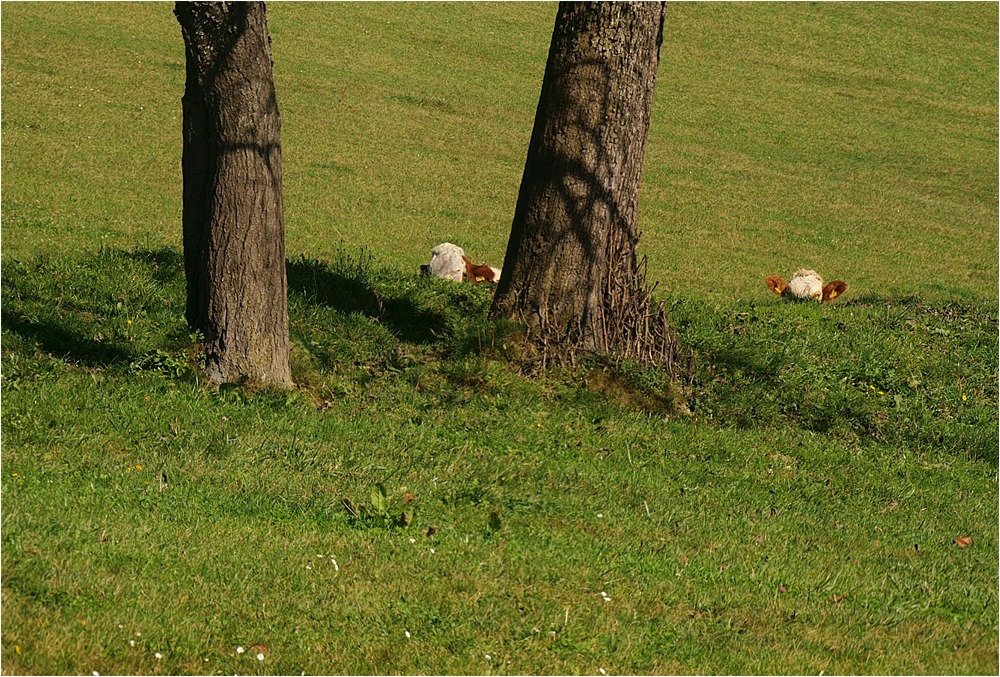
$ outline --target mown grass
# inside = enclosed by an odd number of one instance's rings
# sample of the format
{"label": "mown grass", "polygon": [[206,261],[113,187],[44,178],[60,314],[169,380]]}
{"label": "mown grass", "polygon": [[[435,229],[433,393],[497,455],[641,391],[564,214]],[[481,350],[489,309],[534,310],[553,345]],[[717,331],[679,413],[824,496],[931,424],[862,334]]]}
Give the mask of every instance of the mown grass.
{"label": "mown grass", "polygon": [[[452,239],[486,261],[502,258],[555,10],[552,4],[275,4],[269,10],[283,118],[294,393],[204,388],[198,380],[196,339],[186,327],[179,236],[179,123],[184,51],[168,4],[3,5],[2,516],[3,673],[830,673],[997,673],[997,9],[995,5],[671,5],[643,189],[644,252],[681,338],[698,359],[684,391],[691,417],[659,410],[668,386],[655,370],[590,362],[582,370],[525,375],[510,358],[511,328],[487,321],[489,290],[419,279],[413,272],[433,244]],[[833,305],[787,304],[770,295],[760,278],[803,265],[849,281],[848,293]]]}
{"label": "mown grass", "polygon": [[[763,277],[810,266],[826,277],[846,279],[856,294],[995,297],[998,274],[997,6],[987,3],[863,4],[825,3],[700,5],[675,3],[668,10],[641,197],[642,252],[650,257],[650,278],[668,292],[719,300],[760,298]],[[380,3],[276,4],[268,9],[281,111],[288,253],[330,260],[341,247],[369,250],[378,261],[414,271],[437,243],[454,240],[478,259],[499,265],[504,255],[556,9],[553,3]],[[54,11],[27,2],[5,6],[3,107],[4,243],[7,255],[75,250],[78,232],[116,247],[179,245],[180,98],[183,90],[183,44],[169,4],[134,3],[106,12],[102,6],[63,4]]]}

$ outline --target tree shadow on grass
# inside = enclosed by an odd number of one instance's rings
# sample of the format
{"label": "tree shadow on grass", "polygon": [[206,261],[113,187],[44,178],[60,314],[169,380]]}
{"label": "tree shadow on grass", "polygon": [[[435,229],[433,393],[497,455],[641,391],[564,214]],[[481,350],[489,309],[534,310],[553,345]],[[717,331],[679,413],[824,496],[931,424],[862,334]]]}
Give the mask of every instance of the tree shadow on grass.
{"label": "tree shadow on grass", "polygon": [[119,363],[129,362],[138,356],[127,346],[117,342],[108,342],[98,338],[88,337],[82,328],[49,319],[31,319],[16,311],[8,311],[5,307],[2,312],[2,325],[4,332],[12,332],[27,344],[32,345],[49,354],[89,367],[104,367]]}
{"label": "tree shadow on grass", "polygon": [[436,342],[447,330],[448,323],[445,314],[422,307],[407,291],[397,296],[380,293],[373,283],[373,273],[369,260],[343,257],[333,264],[299,257],[288,261],[286,265],[289,293],[297,295],[308,303],[320,304],[342,313],[359,313],[377,320],[401,340],[412,343],[427,344]]}
{"label": "tree shadow on grass", "polygon": [[[4,261],[0,318],[8,349],[34,347],[57,358],[89,367],[105,367],[130,363],[150,351],[167,348],[190,334],[184,319],[185,296],[183,256],[178,249],[169,247],[154,250],[138,249],[131,251],[103,248],[97,253],[56,258],[40,257],[31,261]],[[289,294],[306,305],[317,304],[345,314],[358,313],[376,320],[402,341],[430,345],[449,331],[446,314],[422,306],[413,285],[395,285],[390,271],[375,271],[369,260],[342,257],[333,264],[301,257],[287,261]],[[386,277],[385,291],[378,290],[378,280]]]}
{"label": "tree shadow on grass", "polygon": [[148,266],[151,277],[157,281],[164,284],[178,281],[184,274],[183,266],[184,262],[182,253],[175,248],[164,247],[156,250],[136,250],[129,252],[122,252],[123,258]]}
{"label": "tree shadow on grass", "polygon": [[1,321],[4,335],[16,345],[21,342],[58,358],[87,367],[106,367],[118,364],[128,364],[143,353],[143,344],[134,340],[138,329],[132,325],[140,318],[154,320],[159,326],[169,321],[170,308],[163,300],[175,293],[183,276],[182,259],[176,251],[169,249],[127,251],[103,248],[95,254],[55,258],[40,257],[32,261],[6,261],[3,268]]}
{"label": "tree shadow on grass", "polygon": [[[783,308],[741,308],[725,314],[701,309],[701,329],[695,333],[699,360],[694,408],[720,423],[746,430],[764,427],[788,427],[837,438],[912,446],[998,465],[996,386],[989,374],[996,374],[996,360],[983,346],[996,345],[996,311],[985,304],[958,302],[929,303],[915,296],[893,297],[863,297],[822,313],[805,304],[801,313]],[[962,386],[968,393],[968,402],[960,398]]]}

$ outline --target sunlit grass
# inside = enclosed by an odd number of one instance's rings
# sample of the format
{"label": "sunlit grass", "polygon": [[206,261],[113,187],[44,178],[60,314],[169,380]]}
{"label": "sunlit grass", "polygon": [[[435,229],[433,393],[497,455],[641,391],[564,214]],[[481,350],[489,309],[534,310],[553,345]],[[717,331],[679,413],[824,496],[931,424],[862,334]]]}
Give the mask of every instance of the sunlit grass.
{"label": "sunlit grass", "polygon": [[[650,257],[650,278],[667,291],[719,300],[764,297],[763,277],[806,267],[849,282],[849,293],[995,297],[997,276],[997,7],[988,3],[704,5],[678,3],[668,9],[641,199],[642,251]],[[411,272],[442,241],[458,242],[478,259],[498,265],[503,259],[556,8],[554,4],[317,4],[270,6],[277,89],[282,115],[288,253],[330,259],[343,243]],[[180,99],[183,88],[183,44],[169,4],[120,5],[112,15],[88,5],[60,5],[58,12],[15,2],[4,10],[4,255],[73,250],[79,233],[123,247],[178,245],[180,236]]]}
{"label": "sunlit grass", "polygon": [[[555,4],[273,4],[268,8],[283,129],[292,364],[299,388],[290,394],[202,387],[195,336],[186,328],[180,238],[180,111],[184,48],[169,4],[7,3],[3,7],[2,551],[4,672],[88,674],[901,673],[995,674],[997,666],[997,6],[989,4],[670,4],[642,194],[642,245],[672,322],[698,359],[683,393],[692,416],[663,408],[667,383],[655,369],[593,361],[577,371],[525,375],[509,357],[516,332],[486,319],[491,290],[417,278],[431,246],[450,239],[489,263],[503,256],[555,11]],[[828,305],[782,303],[761,281],[805,265],[850,284],[845,296]]]}

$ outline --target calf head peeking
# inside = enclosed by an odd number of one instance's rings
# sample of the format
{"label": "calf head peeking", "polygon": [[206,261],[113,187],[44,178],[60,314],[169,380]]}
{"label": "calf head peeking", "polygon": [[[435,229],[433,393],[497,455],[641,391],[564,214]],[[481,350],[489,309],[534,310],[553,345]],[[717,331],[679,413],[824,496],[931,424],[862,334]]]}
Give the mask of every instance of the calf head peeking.
{"label": "calf head peeking", "polygon": [[436,246],[432,249],[430,262],[421,267],[421,273],[433,277],[452,280],[458,282],[462,282],[465,272],[465,253],[462,247],[446,242]]}

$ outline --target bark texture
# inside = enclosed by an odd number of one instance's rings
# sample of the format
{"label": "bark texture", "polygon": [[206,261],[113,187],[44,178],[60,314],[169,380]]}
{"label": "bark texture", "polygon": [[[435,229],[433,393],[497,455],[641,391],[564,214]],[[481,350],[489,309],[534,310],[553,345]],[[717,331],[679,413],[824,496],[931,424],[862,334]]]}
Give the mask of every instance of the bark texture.
{"label": "bark texture", "polygon": [[523,322],[543,349],[543,357],[572,358],[578,352],[606,353],[669,362],[672,342],[663,314],[650,308],[650,296],[644,282],[644,266],[637,261],[639,187],[657,70],[665,9],[664,3],[563,3],[559,6],[501,280],[494,301],[493,314]]}
{"label": "bark texture", "polygon": [[174,11],[182,29],[186,52],[186,81],[183,99],[183,240],[187,286],[186,321],[205,335],[206,375],[215,384],[243,381],[282,387],[293,386],[290,372],[281,162],[280,119],[272,77],[272,59],[264,3],[227,3],[177,2]]}

